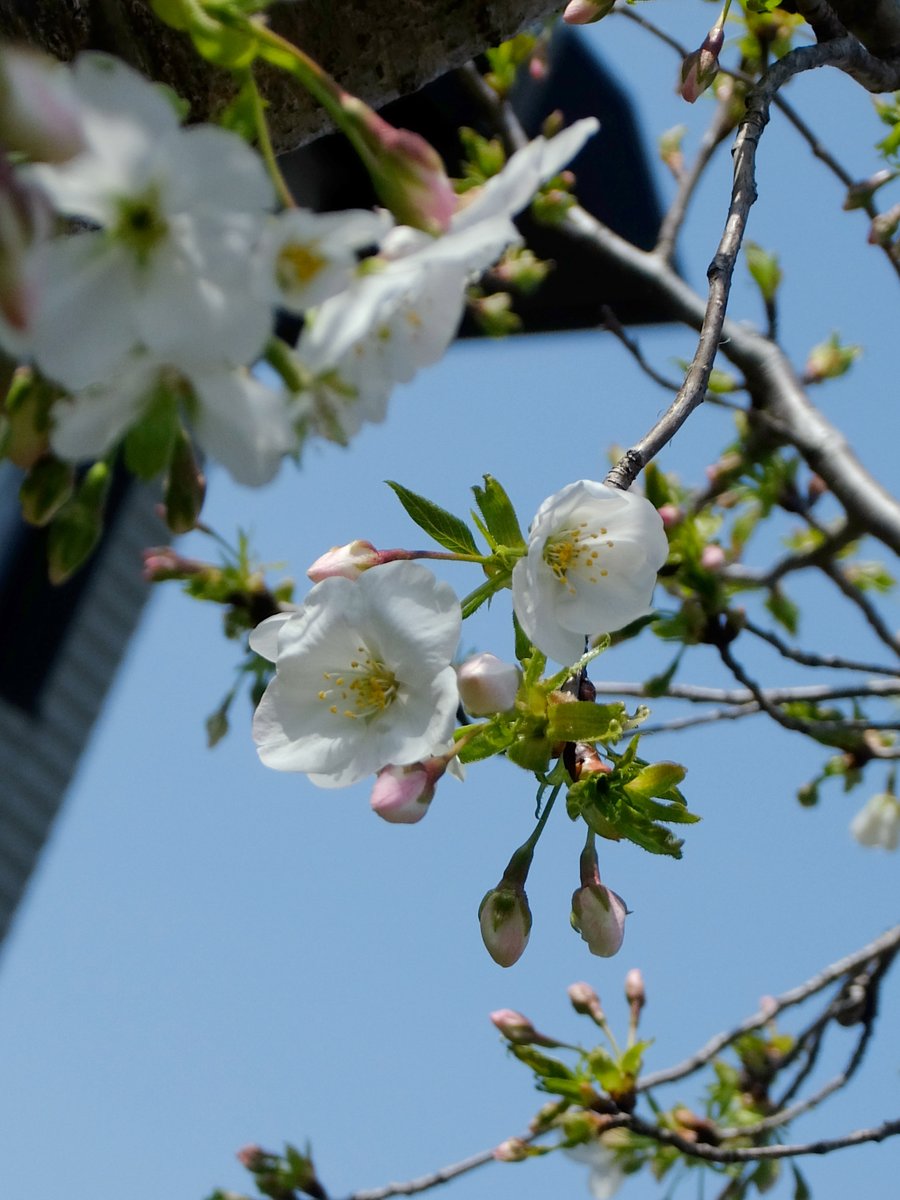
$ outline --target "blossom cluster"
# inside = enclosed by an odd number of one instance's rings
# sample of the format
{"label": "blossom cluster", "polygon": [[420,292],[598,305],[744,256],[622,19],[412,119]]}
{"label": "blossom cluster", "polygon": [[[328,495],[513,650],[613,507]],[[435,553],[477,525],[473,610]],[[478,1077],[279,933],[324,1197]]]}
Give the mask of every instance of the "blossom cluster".
{"label": "blossom cluster", "polygon": [[[12,357],[32,364],[59,389],[49,415],[49,449],[68,463],[101,458],[134,428],[187,418],[201,446],[244,485],[266,484],[309,433],[344,442],[366,421],[381,421],[392,389],[441,357],[457,331],[468,283],[520,239],[512,219],[597,128],[594,120],[581,121],[551,141],[539,138],[520,152],[461,209],[443,214],[440,238],[396,222],[387,212],[360,210],[321,214],[291,206],[276,213],[276,192],[262,158],[235,132],[208,125],[184,127],[173,97],[116,59],[98,53],[83,53],[70,69],[6,51],[3,56],[9,88],[49,95],[43,126],[55,137],[35,138],[11,118],[0,139],[32,160],[0,177],[0,207],[14,218],[0,222],[0,344]],[[278,308],[305,316],[299,346],[282,350],[280,380],[264,382],[251,371],[270,344]],[[414,190],[422,155],[397,169],[401,184]],[[391,162],[402,150],[395,131],[381,121],[370,136],[391,137]],[[52,220],[69,222],[57,233]]]}

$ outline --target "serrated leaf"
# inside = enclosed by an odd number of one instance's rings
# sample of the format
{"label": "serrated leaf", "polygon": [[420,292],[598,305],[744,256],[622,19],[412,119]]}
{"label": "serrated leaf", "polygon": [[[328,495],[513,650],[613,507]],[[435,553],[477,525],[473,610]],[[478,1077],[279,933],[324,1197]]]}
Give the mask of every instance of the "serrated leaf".
{"label": "serrated leaf", "polygon": [[684,803],[678,802],[662,803],[645,796],[638,796],[633,798],[633,807],[639,811],[651,821],[660,821],[673,824],[691,824],[696,823],[700,820],[699,816],[689,811]]}
{"label": "serrated leaf", "polygon": [[484,488],[475,485],[472,489],[479,509],[490,533],[497,544],[515,548],[526,546],[514,507],[505,491],[496,479],[489,475],[484,475]]}
{"label": "serrated leaf", "polygon": [[[464,763],[479,761],[497,754],[507,749],[513,741],[515,736],[513,729],[505,725],[499,726],[492,724],[468,741],[459,754],[460,761]],[[464,734],[466,730],[462,729],[458,734]]]}
{"label": "serrated leaf", "polygon": [[651,797],[664,797],[670,794],[685,777],[686,769],[680,764],[669,762],[661,762],[644,766],[634,778],[624,785],[625,790],[630,796]]}
{"label": "serrated leaf", "polygon": [[535,1074],[542,1078],[557,1079],[573,1079],[573,1073],[563,1062],[543,1053],[532,1046],[516,1045],[510,1045],[509,1048],[515,1057],[533,1070]]}
{"label": "serrated leaf", "polygon": [[440,545],[454,553],[469,554],[479,554],[478,548],[471,531],[464,521],[423,497],[413,492],[394,481],[388,480],[387,484],[394,491],[410,518]]}
{"label": "serrated leaf", "polygon": [[548,734],[554,741],[584,742],[613,741],[620,737],[626,720],[626,711],[624,703],[598,704],[587,701],[572,701],[551,705],[549,711]]}

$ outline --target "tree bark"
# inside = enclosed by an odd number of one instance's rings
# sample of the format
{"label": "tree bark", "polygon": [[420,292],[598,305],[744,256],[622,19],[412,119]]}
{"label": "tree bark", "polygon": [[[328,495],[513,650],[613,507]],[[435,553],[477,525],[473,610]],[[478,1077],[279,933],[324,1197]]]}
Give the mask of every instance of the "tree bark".
{"label": "tree bark", "polygon": [[[272,27],[302,47],[346,89],[377,107],[412,91],[558,10],[561,0],[283,0],[268,9]],[[164,26],[153,16],[148,0],[0,0],[0,35],[36,45],[65,61],[87,48],[112,52],[150,77],[168,84],[191,103],[192,119],[205,120],[223,107],[234,92],[228,73],[200,62],[187,37]],[[263,81],[276,148],[281,151],[295,147],[332,128],[328,117],[291,79],[270,71]]]}
{"label": "tree bark", "polygon": [[830,6],[849,32],[853,33],[871,53],[882,58],[892,58],[900,53],[900,0],[829,0]]}

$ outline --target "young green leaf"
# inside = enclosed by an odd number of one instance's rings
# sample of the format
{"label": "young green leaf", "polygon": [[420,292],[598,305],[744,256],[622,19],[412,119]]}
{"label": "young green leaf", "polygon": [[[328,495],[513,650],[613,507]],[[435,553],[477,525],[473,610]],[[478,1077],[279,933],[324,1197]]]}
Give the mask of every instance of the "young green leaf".
{"label": "young green leaf", "polygon": [[392,488],[409,516],[415,523],[441,545],[452,552],[464,554],[479,554],[478,548],[471,531],[464,521],[423,497],[413,492],[396,482],[388,480],[387,485]]}

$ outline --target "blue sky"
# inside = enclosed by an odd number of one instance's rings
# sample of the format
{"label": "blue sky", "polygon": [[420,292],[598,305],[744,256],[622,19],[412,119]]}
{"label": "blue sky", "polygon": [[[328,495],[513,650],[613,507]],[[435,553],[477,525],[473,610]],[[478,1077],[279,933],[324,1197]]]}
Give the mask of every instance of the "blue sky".
{"label": "blue sky", "polygon": [[[0,962],[0,1194],[73,1200],[200,1200],[215,1186],[250,1187],[233,1154],[244,1143],[311,1142],[324,1184],[334,1196],[423,1173],[520,1132],[539,1103],[524,1069],[508,1058],[486,1014],[508,1005],[560,1037],[590,1036],[566,1002],[566,984],[584,978],[598,989],[617,1029],[625,1028],[621,984],[628,967],[642,967],[650,996],[644,1023],[651,1070],[673,1062],[757,1007],[760,994],[785,990],[897,920],[897,857],[860,849],[847,834],[848,819],[883,779],[847,798],[835,787],[812,812],[792,798],[823,756],[760,719],[655,739],[652,753],[687,764],[686,795],[704,821],[688,831],[683,862],[654,859],[625,844],[602,849],[603,876],[633,910],[620,956],[594,960],[567,923],[582,835],[560,812],[542,840],[528,889],[536,924],[526,955],[511,971],[497,969],[480,946],[476,907],[532,824],[533,784],[508,763],[482,764],[463,785],[446,779],[425,821],[412,828],[389,827],[370,814],[366,784],[334,793],[260,767],[249,736],[249,710],[236,703],[232,735],[207,752],[202,720],[232,683],[233,648],[220,637],[218,612],[191,603],[171,585],[158,590],[130,650]],[[573,479],[603,477],[608,446],[637,439],[667,402],[610,337],[590,333],[455,347],[444,363],[397,393],[386,425],[365,429],[349,450],[311,446],[299,473],[286,468],[273,488],[249,493],[215,471],[205,518],[226,536],[245,527],[260,557],[302,581],[306,566],[327,547],[363,536],[382,546],[423,545],[383,480],[392,478],[464,514],[471,486],[489,471],[504,483],[526,523],[541,499]],[[889,486],[896,478],[895,279],[865,242],[865,220],[839,214],[841,190],[777,118],[764,140],[750,237],[781,254],[783,339],[797,363],[834,329],[867,349],[850,376],[820,393],[824,410],[850,434],[865,460]],[[589,35],[636,95],[648,140],[679,121],[697,128],[706,106],[691,110],[672,99],[675,60],[621,21],[606,21]],[[798,1138],[874,1124],[898,1112],[898,978],[884,989],[879,1040],[858,1084],[793,1131]],[[861,177],[875,167],[867,98],[849,81],[822,75],[791,85],[793,100]],[[493,1166],[451,1186],[457,1199],[542,1200],[549,1193],[586,1196],[584,1168],[556,1158],[518,1166]],[[803,1164],[817,1200],[839,1200],[853,1187],[873,1200],[893,1200],[890,1142]],[[684,259],[691,282],[700,287],[725,214],[725,152],[690,217]],[[659,461],[694,482],[730,436],[727,415],[700,410]],[[803,621],[803,645],[880,656],[833,597],[820,594]],[[649,639],[597,663],[598,677],[643,680],[668,661],[667,648]],[[500,601],[464,628],[463,646],[511,654],[508,609]],[[692,42],[699,42],[714,11],[709,4],[645,6]],[[657,329],[640,335],[645,349],[662,368],[693,351],[689,334]],[[683,681],[719,682],[715,664],[699,649],[684,662]],[[761,313],[741,267],[732,313],[755,322]],[[776,660],[757,658],[752,665],[772,683],[799,679]],[[478,581],[474,567],[442,572],[462,594]],[[826,1058],[834,1070],[850,1050],[851,1034]],[[649,1182],[629,1185],[622,1196],[654,1194]],[[659,1097],[693,1099],[690,1084]],[[887,602],[888,623],[899,625],[897,601]]]}

